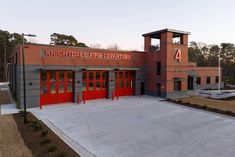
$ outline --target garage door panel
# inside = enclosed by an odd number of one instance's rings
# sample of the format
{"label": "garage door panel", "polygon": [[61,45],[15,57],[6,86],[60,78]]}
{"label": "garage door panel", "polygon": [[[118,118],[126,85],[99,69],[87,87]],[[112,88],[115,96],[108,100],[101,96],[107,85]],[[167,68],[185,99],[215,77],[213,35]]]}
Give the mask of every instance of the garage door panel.
{"label": "garage door panel", "polygon": [[103,98],[107,98],[107,89],[106,91],[107,85],[107,71],[84,71],[83,74],[83,87],[82,92],[84,101],[85,100],[98,99]]}
{"label": "garage door panel", "polygon": [[123,96],[134,95],[133,81],[134,79],[134,72],[132,71],[118,71],[116,72],[115,73],[115,96]]}
{"label": "garage door panel", "polygon": [[[69,71],[45,71],[41,72],[41,79],[40,83],[41,85],[40,94],[41,92],[40,99],[40,105],[55,104],[67,102],[73,102],[73,88],[74,76],[73,72]],[[70,75],[72,74],[73,76]]]}

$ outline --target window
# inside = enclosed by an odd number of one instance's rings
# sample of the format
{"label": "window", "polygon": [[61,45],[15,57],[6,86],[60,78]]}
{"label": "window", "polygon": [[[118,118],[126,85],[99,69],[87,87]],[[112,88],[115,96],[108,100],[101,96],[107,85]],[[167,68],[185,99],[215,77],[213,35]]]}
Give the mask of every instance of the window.
{"label": "window", "polygon": [[172,43],[175,44],[183,44],[183,34],[179,34],[173,33]]}
{"label": "window", "polygon": [[119,71],[115,73],[115,88],[133,88],[134,72],[132,71]]}
{"label": "window", "polygon": [[47,94],[47,85],[42,84],[41,86],[41,90],[39,91],[41,91],[41,95],[46,94]]}
{"label": "window", "polygon": [[172,38],[172,42],[175,44],[180,44],[181,42],[180,41],[180,37],[177,36],[177,37]]}
{"label": "window", "polygon": [[64,72],[62,71],[60,72],[59,73],[59,79],[60,81],[64,81]]}
{"label": "window", "polygon": [[161,62],[157,62],[156,65],[156,73],[157,75],[161,75]]}
{"label": "window", "polygon": [[67,87],[67,93],[69,93],[73,92],[73,89],[72,82],[68,82]]}
{"label": "window", "polygon": [[201,84],[201,77],[197,77],[196,81],[198,86],[199,85]]}
{"label": "window", "polygon": [[63,83],[59,85],[59,93],[64,93],[65,92],[65,88]]}
{"label": "window", "polygon": [[50,74],[50,81],[56,81],[56,72],[55,71],[51,71]]}
{"label": "window", "polygon": [[206,77],[206,83],[209,84],[210,84],[210,77]]}
{"label": "window", "polygon": [[56,84],[50,84],[50,92],[51,94],[55,94],[56,92]]}
{"label": "window", "polygon": [[42,71],[41,74],[41,80],[43,83],[47,81],[47,72],[46,71]]}
{"label": "window", "polygon": [[157,39],[153,38],[155,39],[151,39],[151,52],[155,52],[160,51],[160,37],[159,39],[155,38]]}
{"label": "window", "polygon": [[181,91],[181,80],[176,78],[174,80],[174,91]]}
{"label": "window", "polygon": [[218,83],[219,81],[219,77],[217,75],[215,78],[215,83]]}
{"label": "window", "polygon": [[67,79],[71,81],[73,81],[73,72],[72,71],[68,71],[67,74]]}
{"label": "window", "polygon": [[107,72],[103,71],[87,71],[83,72],[83,79],[82,83],[83,87],[82,86],[82,91],[89,91],[87,90],[91,91],[104,90],[107,88]]}

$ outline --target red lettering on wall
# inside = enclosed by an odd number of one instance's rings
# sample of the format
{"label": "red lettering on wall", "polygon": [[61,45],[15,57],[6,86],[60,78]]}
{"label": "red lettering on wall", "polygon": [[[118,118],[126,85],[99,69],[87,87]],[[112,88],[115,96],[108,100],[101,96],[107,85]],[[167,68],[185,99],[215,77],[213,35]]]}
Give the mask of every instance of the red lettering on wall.
{"label": "red lettering on wall", "polygon": [[45,56],[48,57],[65,57],[82,58],[88,58],[93,59],[91,58],[101,59],[105,59],[122,60],[131,60],[132,58],[133,57],[129,54],[113,53],[105,53],[89,52],[85,52],[69,51],[63,51],[49,50],[45,50],[44,53]]}

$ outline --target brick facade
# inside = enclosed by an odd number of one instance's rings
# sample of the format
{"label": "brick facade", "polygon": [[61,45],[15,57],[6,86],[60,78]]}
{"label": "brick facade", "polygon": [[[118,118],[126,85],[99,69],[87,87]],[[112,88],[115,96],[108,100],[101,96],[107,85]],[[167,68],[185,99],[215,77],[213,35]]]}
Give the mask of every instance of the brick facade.
{"label": "brick facade", "polygon": [[[187,95],[188,90],[191,90],[207,88],[216,88],[217,86],[216,78],[218,75],[218,68],[212,67],[197,67],[195,63],[188,63],[188,37],[189,33],[186,32],[168,29],[158,31],[144,34],[144,51],[123,51],[100,49],[85,48],[61,46],[44,45],[38,44],[26,44],[24,48],[25,52],[26,76],[26,84],[27,106],[32,107],[39,106],[40,98],[40,71],[55,70],[59,71],[64,70],[69,70],[74,72],[74,82],[73,101],[76,102],[79,94],[81,102],[83,98],[82,87],[83,71],[96,70],[108,71],[107,90],[107,98],[112,98],[115,85],[115,71],[133,71],[134,73],[133,87],[135,96],[141,93],[168,98],[183,96]],[[23,105],[22,56],[22,47],[20,44],[15,50],[12,56],[11,77],[11,88],[17,100]],[[155,39],[160,40],[159,45],[152,45],[152,40]],[[179,39],[178,43],[174,43],[173,38]],[[207,77],[210,77],[210,83],[206,82]],[[200,84],[197,83],[197,78],[200,78]],[[178,59],[175,58],[179,54]]]}

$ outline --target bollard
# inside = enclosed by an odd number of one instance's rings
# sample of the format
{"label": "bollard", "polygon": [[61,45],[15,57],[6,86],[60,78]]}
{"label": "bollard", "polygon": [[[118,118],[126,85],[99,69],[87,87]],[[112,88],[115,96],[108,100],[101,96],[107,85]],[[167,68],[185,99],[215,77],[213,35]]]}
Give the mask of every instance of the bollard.
{"label": "bollard", "polygon": [[85,97],[83,100],[83,104],[87,103],[86,102]]}

